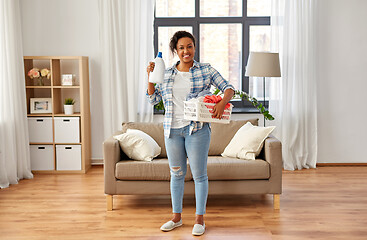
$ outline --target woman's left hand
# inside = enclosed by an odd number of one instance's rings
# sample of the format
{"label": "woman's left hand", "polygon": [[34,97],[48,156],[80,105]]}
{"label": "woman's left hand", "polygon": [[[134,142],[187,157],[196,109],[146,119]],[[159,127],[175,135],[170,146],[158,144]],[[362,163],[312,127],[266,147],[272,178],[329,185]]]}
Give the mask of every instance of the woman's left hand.
{"label": "woman's left hand", "polygon": [[213,111],[212,116],[215,118],[221,119],[224,111],[225,109],[226,104],[225,103],[222,99],[221,101],[216,104],[213,108]]}

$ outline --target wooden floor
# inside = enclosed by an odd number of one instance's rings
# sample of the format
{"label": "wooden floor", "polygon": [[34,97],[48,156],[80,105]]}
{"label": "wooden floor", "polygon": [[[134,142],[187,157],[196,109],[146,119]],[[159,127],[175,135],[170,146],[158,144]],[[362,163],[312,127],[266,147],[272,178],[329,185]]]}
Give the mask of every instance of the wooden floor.
{"label": "wooden floor", "polygon": [[193,197],[184,197],[183,226],[170,232],[160,232],[159,227],[171,217],[170,196],[114,196],[114,211],[107,212],[103,184],[103,167],[94,166],[86,175],[35,175],[33,180],[21,180],[19,184],[0,190],[0,239],[140,239],[289,239],[293,240],[300,239],[367,239],[367,167],[320,167],[316,169],[297,171],[283,171],[283,193],[281,197],[281,210],[272,210],[272,196],[261,195],[233,196],[209,196],[205,220],[207,229],[202,237],[192,237],[191,232],[194,221],[195,202]]}

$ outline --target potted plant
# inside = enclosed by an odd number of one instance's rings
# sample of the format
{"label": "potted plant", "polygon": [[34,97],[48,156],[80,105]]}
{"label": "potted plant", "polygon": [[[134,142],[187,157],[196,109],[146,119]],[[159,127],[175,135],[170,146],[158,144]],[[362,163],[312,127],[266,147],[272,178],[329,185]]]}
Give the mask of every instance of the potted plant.
{"label": "potted plant", "polygon": [[64,102],[64,111],[66,115],[72,115],[74,113],[74,109],[73,107],[75,102],[73,98],[66,98]]}

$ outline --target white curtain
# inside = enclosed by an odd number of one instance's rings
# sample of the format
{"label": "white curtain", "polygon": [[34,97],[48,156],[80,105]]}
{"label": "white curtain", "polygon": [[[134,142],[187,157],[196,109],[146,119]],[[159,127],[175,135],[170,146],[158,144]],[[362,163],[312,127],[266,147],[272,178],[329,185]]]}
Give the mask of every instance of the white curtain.
{"label": "white curtain", "polygon": [[33,178],[30,168],[29,144],[27,118],[25,85],[23,61],[22,39],[21,30],[19,0],[1,0],[0,3],[0,188],[5,188],[12,184],[17,184],[19,179],[28,179]]}
{"label": "white curtain", "polygon": [[121,122],[133,121],[148,122],[153,120],[153,108],[148,102],[145,95],[147,87],[147,78],[146,67],[153,58],[154,53],[153,44],[154,4],[156,0],[127,0],[123,1],[115,0],[99,0],[100,40],[102,63],[102,95],[103,99],[104,133],[106,138],[116,131],[121,129]]}
{"label": "white curtain", "polygon": [[272,36],[272,52],[280,52],[280,57],[282,77],[277,79],[275,78],[268,81],[270,85],[270,95],[269,110],[275,116],[275,120],[267,123],[278,127],[273,134],[281,140],[283,147],[283,155],[284,169],[291,170],[306,168],[315,168],[317,160],[317,114],[316,83],[317,79],[316,68],[317,61],[316,52],[316,34],[317,30],[315,25],[317,14],[316,0],[272,0],[272,14],[271,18]]}

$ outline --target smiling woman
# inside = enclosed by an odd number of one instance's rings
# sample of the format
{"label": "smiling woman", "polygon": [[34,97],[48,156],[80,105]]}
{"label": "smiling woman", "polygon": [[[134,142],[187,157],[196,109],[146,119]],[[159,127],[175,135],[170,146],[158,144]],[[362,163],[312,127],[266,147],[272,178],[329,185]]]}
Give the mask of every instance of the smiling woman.
{"label": "smiling woman", "polygon": [[[171,193],[173,213],[173,219],[162,225],[161,231],[170,231],[182,225],[181,215],[184,190],[184,183],[187,167],[187,158],[189,159],[191,171],[195,182],[196,214],[195,224],[192,231],[192,235],[202,235],[205,231],[204,215],[206,211],[206,204],[208,192],[207,162],[211,133],[210,124],[196,121],[191,121],[184,118],[184,101],[186,101],[189,95],[195,97],[199,94],[208,91],[212,85],[220,89],[224,94],[224,98],[213,107],[213,118],[222,118],[225,107],[232,97],[234,93],[234,88],[228,81],[223,78],[217,70],[207,63],[200,63],[194,60],[196,49],[195,37],[191,33],[184,31],[177,31],[171,39],[169,46],[172,53],[177,55],[179,60],[170,67],[166,69],[163,83],[156,84],[148,83],[147,95],[151,104],[156,104],[163,100],[165,109],[164,124],[163,122],[166,149],[169,165],[171,169]],[[151,72],[153,72],[155,64],[151,61],[147,68],[148,78]]]}

